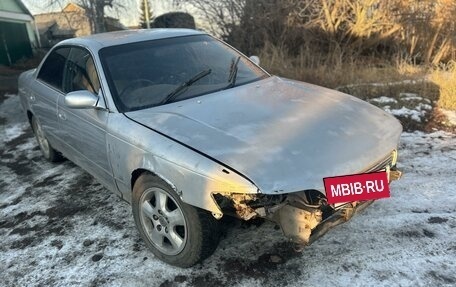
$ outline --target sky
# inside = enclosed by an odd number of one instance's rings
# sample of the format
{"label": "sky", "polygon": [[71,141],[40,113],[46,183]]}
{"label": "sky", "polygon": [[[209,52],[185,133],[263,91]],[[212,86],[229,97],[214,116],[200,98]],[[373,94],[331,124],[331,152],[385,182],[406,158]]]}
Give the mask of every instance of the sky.
{"label": "sky", "polygon": [[[122,4],[129,8],[121,9],[116,9],[106,8],[106,14],[112,17],[117,18],[121,21],[120,22],[126,26],[131,26],[138,25],[139,21],[140,13],[139,2],[143,0],[115,0],[116,3]],[[44,13],[52,12],[61,10],[67,3],[72,2],[69,0],[61,0],[62,6],[58,5],[49,6],[50,0],[21,0],[27,7],[33,15]],[[150,0],[151,7],[154,15],[157,16],[167,12],[174,11],[186,11],[185,7],[176,7],[172,5],[172,0]]]}

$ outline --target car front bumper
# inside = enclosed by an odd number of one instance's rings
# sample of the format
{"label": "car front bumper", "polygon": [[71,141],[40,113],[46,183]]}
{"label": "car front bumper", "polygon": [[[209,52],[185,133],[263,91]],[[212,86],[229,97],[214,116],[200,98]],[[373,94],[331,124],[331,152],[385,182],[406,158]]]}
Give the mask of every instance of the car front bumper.
{"label": "car front bumper", "polygon": [[[354,215],[362,211],[375,201],[371,200],[369,201],[351,202],[340,205],[328,216],[323,219],[323,213],[322,209],[318,209],[303,207],[298,207],[288,204],[285,205],[276,212],[273,219],[279,224],[285,236],[295,243],[303,245],[309,245],[336,226],[346,222],[351,219]],[[394,167],[385,169],[388,174],[389,182],[400,179],[402,173]]]}

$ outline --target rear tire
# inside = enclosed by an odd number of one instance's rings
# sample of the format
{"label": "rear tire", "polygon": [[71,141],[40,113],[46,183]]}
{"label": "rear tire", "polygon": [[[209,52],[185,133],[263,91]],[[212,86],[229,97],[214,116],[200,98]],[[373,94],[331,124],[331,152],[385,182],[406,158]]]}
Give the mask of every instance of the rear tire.
{"label": "rear tire", "polygon": [[45,136],[40,124],[39,123],[34,116],[32,116],[31,123],[33,132],[38,142],[41,151],[43,155],[46,159],[47,160],[51,162],[57,162],[62,161],[63,157],[62,156],[58,151],[53,148]]}
{"label": "rear tire", "polygon": [[173,189],[166,183],[158,177],[148,173],[143,173],[136,181],[133,188],[132,205],[134,220],[142,238],[155,256],[168,264],[184,268],[190,267],[210,256],[215,250],[218,244],[220,236],[219,227],[219,223],[209,212],[196,208],[181,201],[179,197]]}

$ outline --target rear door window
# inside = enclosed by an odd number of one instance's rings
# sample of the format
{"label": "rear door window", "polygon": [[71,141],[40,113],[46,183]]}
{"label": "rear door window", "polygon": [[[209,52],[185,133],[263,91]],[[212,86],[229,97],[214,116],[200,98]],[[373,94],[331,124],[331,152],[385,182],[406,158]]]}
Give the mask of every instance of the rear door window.
{"label": "rear door window", "polygon": [[55,88],[61,91],[63,90],[63,77],[65,64],[69,54],[70,48],[68,47],[61,47],[63,48],[58,48],[52,51],[43,64],[38,74],[38,79]]}

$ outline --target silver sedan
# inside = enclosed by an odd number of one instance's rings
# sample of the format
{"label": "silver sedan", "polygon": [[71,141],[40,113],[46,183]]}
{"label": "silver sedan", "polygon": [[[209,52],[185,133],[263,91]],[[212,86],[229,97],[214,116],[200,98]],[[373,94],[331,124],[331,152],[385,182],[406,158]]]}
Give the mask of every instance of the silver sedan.
{"label": "silver sedan", "polygon": [[297,244],[310,244],[332,227],[343,222],[372,201],[366,201],[328,204],[322,178],[335,176],[386,170],[391,181],[400,175],[395,169],[397,155],[396,151],[402,127],[396,119],[370,104],[345,94],[309,84],[272,76],[259,66],[257,57],[248,58],[225,43],[199,31],[179,29],[157,29],[107,33],[66,40],[52,48],[37,69],[24,72],[19,79],[19,92],[21,103],[35,134],[44,157],[55,163],[64,156],[90,173],[109,189],[131,204],[135,222],[142,238],[156,257],[174,266],[189,267],[211,255],[216,248],[219,238],[220,218],[226,215],[243,219],[264,218],[277,222],[286,237]]}

